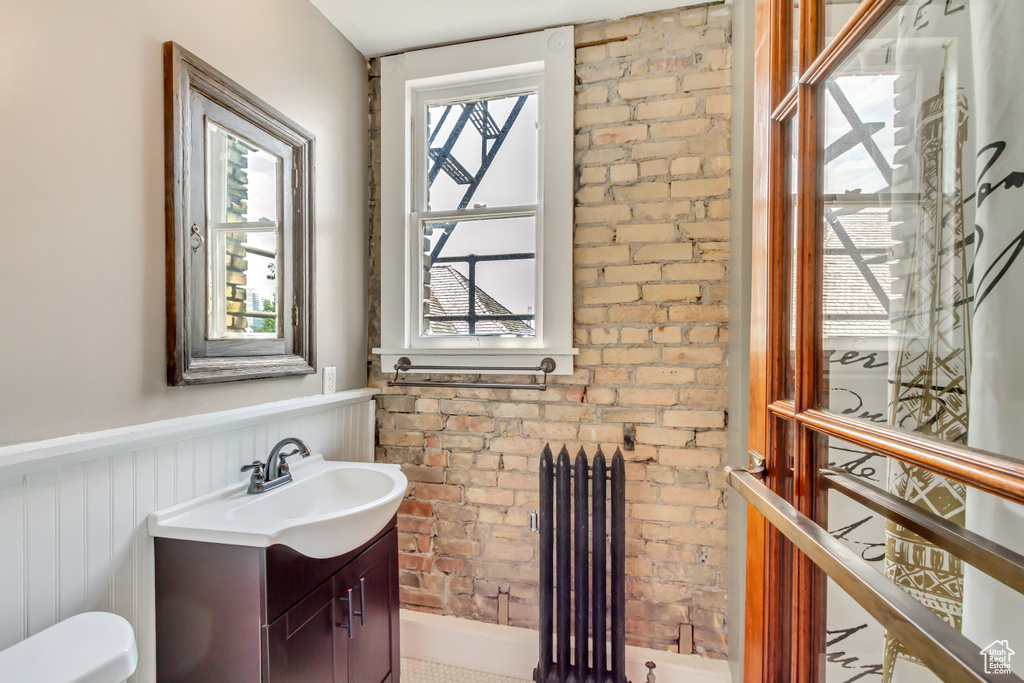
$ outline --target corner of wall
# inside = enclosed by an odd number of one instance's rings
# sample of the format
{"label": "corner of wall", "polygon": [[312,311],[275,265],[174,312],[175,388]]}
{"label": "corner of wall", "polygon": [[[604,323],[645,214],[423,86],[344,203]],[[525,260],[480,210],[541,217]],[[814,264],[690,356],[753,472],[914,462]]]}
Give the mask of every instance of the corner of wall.
{"label": "corner of wall", "polygon": [[[728,465],[745,466],[748,448],[750,325],[750,283],[752,204],[752,139],[754,0],[736,0],[732,3],[733,13],[732,183],[733,187],[730,235],[731,251],[734,267],[730,270],[729,299],[731,339],[728,358],[731,369],[729,387],[729,428]],[[739,683],[742,679],[746,561],[746,505],[742,498],[729,490],[728,527],[729,533],[727,557],[729,602],[727,609],[730,666],[734,682]]]}

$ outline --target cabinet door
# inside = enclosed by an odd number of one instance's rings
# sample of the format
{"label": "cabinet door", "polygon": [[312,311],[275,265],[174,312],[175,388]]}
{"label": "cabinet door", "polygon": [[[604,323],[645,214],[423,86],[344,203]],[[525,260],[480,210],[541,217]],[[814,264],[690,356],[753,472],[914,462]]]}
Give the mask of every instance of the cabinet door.
{"label": "cabinet door", "polygon": [[335,616],[341,616],[339,611],[335,614],[332,586],[329,580],[267,627],[268,631],[268,645],[267,668],[264,674],[264,682],[269,683],[333,683],[335,679]]}
{"label": "cabinet door", "polygon": [[347,612],[340,620],[345,626],[337,630],[337,641],[347,641],[346,666],[348,676],[347,683],[381,683],[394,673],[397,680],[397,670],[393,671],[393,661],[397,659],[398,635],[397,610],[397,535],[393,530],[361,555],[335,577],[335,592],[338,597],[338,605]]}

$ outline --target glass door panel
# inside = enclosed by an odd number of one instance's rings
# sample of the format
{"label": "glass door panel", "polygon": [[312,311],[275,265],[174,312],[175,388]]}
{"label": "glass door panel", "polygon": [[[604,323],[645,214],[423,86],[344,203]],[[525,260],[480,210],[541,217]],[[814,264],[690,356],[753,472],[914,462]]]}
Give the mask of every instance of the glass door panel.
{"label": "glass door panel", "polygon": [[862,0],[825,0],[824,9],[824,19],[823,21],[826,44],[830,42],[855,13]]}
{"label": "glass door panel", "polygon": [[783,398],[794,401],[795,393],[796,314],[796,276],[798,224],[797,220],[798,180],[797,175],[799,158],[797,122],[798,118],[795,114],[786,122],[789,151],[787,162],[786,208],[784,230],[785,237],[784,248],[784,304],[781,311],[784,364]]}
{"label": "glass door panel", "polygon": [[858,490],[886,492],[960,526],[965,524],[966,486],[838,439],[820,436],[820,445],[827,453],[828,468],[839,474],[828,480],[836,483],[827,492],[828,517],[827,530],[831,536],[840,541],[880,573],[893,581],[913,597],[927,606],[957,630],[961,630],[963,610],[964,563],[961,559],[875,511],[848,493],[843,485],[860,486]]}
{"label": "glass door panel", "polygon": [[[772,318],[765,335],[751,344],[770,349],[771,370],[762,377],[786,398],[816,396],[819,410],[776,403],[751,432],[752,441],[768,439],[766,484],[822,526],[793,528],[768,505],[757,508],[810,554],[807,537],[824,531],[859,557],[856,563],[843,552],[816,560],[839,576],[834,561],[878,571],[868,582],[895,604],[907,601],[905,592],[974,643],[959,664],[978,670],[992,658],[997,667],[1024,642],[1022,576],[978,563],[970,551],[985,546],[1024,573],[1024,507],[883,454],[897,453],[1019,500],[1023,498],[1024,362],[1017,340],[1024,339],[1024,315],[1019,304],[1024,281],[1024,167],[1024,98],[1016,71],[1024,56],[1024,2],[896,0],[890,3],[824,1],[783,3],[767,28],[769,37],[782,21],[815,11],[819,35],[775,33],[773,51],[792,51],[790,63],[775,62],[774,82],[792,83],[801,38],[823,45],[826,71],[806,75],[785,134],[764,150],[791,163],[772,165],[768,187],[778,188],[767,222],[770,248],[755,252],[774,277],[769,299],[755,301],[755,312]],[[794,681],[937,681],[889,631],[903,621],[885,608],[874,610],[886,623],[878,624],[838,585],[820,583],[796,553],[772,557],[782,545],[768,529],[764,555],[751,558],[748,571],[767,566],[799,600],[787,611],[776,609],[792,630],[780,637],[769,623],[762,632],[760,680],[773,680],[784,660]],[[817,284],[796,290],[792,254],[796,207],[813,211],[818,252],[799,264],[801,281]],[[945,530],[978,541],[972,547],[910,530],[925,509]],[[810,429],[826,429],[851,441],[817,435],[813,454],[832,473],[789,466],[811,456],[806,436]],[[731,480],[748,500],[764,502],[764,490],[740,474]],[[821,325],[793,327],[793,312],[808,307],[819,312]],[[773,582],[760,598],[769,613],[784,588]],[[905,637],[916,643],[933,617],[923,610],[918,635]],[[817,367],[794,374],[794,355]],[[832,41],[845,24],[850,41]],[[885,513],[879,499],[908,517]],[[851,443],[871,438],[874,451]],[[946,678],[962,674],[952,660]],[[856,582],[842,581],[856,594]]]}
{"label": "glass door panel", "polygon": [[857,602],[829,578],[826,593],[825,683],[852,683],[856,681],[889,681],[893,683],[937,683],[943,679],[914,658],[895,654],[905,652],[906,648]]}
{"label": "glass door panel", "polygon": [[[826,478],[831,484],[827,493],[827,531],[836,539],[978,646],[978,651],[997,639],[1024,645],[1024,623],[1018,617],[1024,588],[1013,572],[995,579],[981,570],[992,571],[983,553],[971,548],[949,551],[911,522],[883,512],[879,504],[885,497],[914,514],[918,520],[942,520],[977,535],[973,537],[999,543],[986,549],[1019,565],[1024,561],[1019,535],[999,533],[997,527],[1019,529],[1024,520],[1024,507],[1001,500],[956,481],[841,440],[820,435],[819,440],[831,473]],[[886,636],[883,649],[886,666],[892,668],[898,660],[914,663],[916,658],[899,643]],[[857,608],[843,616],[845,600],[834,600],[829,590],[829,626],[844,621],[856,621]],[[893,677],[893,681],[925,679]]]}
{"label": "glass door panel", "polygon": [[[1008,65],[983,53],[1018,50],[1018,40],[992,22],[1013,20],[1024,25],[1024,3],[994,6],[964,1],[953,3],[898,2],[822,85],[823,203],[823,347],[829,359],[824,368],[822,406],[830,411],[1019,459],[1024,430],[1019,408],[1024,405],[1024,363],[1016,349],[1024,331],[1024,314],[1019,314],[1018,293],[1024,289],[1024,262],[1017,260],[1024,244],[1024,194],[1015,180],[1024,166],[1024,138],[1017,123],[1024,114],[1024,98],[1004,86]],[[973,30],[991,41],[984,50],[972,50]]]}
{"label": "glass door panel", "polygon": [[791,44],[790,61],[788,70],[791,76],[787,84],[791,87],[795,86],[799,78],[800,70],[800,45],[801,23],[801,0],[792,0],[790,11],[789,27]]}
{"label": "glass door panel", "polygon": [[776,492],[791,505],[794,501],[793,481],[794,467],[795,431],[793,422],[782,418],[775,418],[775,441],[774,450],[778,457],[777,461],[771,466],[777,473],[777,479]]}

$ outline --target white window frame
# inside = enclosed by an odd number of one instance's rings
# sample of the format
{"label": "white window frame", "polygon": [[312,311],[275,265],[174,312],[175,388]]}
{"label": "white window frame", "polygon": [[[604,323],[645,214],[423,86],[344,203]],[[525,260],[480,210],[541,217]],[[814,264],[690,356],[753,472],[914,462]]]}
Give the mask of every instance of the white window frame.
{"label": "white window frame", "polygon": [[[556,374],[573,374],[572,301],[573,146],[574,58],[572,26],[545,31],[405,53],[381,59],[381,347],[372,350],[382,355],[382,368],[389,371],[400,357],[409,357],[414,365],[493,366],[498,374],[502,367],[536,367],[544,356],[556,360]],[[452,211],[427,211],[425,114],[428,103],[537,91],[538,95],[538,193],[536,205],[468,209],[457,212],[462,219],[517,215],[535,216],[536,246],[535,337],[468,336],[422,336],[422,223],[452,216]]]}

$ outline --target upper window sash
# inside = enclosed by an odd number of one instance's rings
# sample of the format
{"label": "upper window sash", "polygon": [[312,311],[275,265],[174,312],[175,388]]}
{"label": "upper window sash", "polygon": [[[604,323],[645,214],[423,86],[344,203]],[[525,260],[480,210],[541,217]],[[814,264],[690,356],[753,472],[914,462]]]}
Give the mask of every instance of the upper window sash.
{"label": "upper window sash", "polygon": [[[535,167],[536,191],[537,204],[542,203],[543,189],[542,160],[544,126],[543,64],[520,64],[521,75],[506,75],[483,78],[478,71],[451,77],[461,77],[456,85],[421,87],[412,86],[413,107],[412,112],[413,146],[411,157],[414,194],[411,210],[421,212],[429,211],[430,183],[428,172],[435,162],[431,158],[430,123],[428,110],[433,107],[454,106],[497,99],[532,95],[536,97],[537,115],[537,131]],[[434,147],[444,143],[439,139],[434,139]],[[467,209],[473,206],[475,199]]]}

